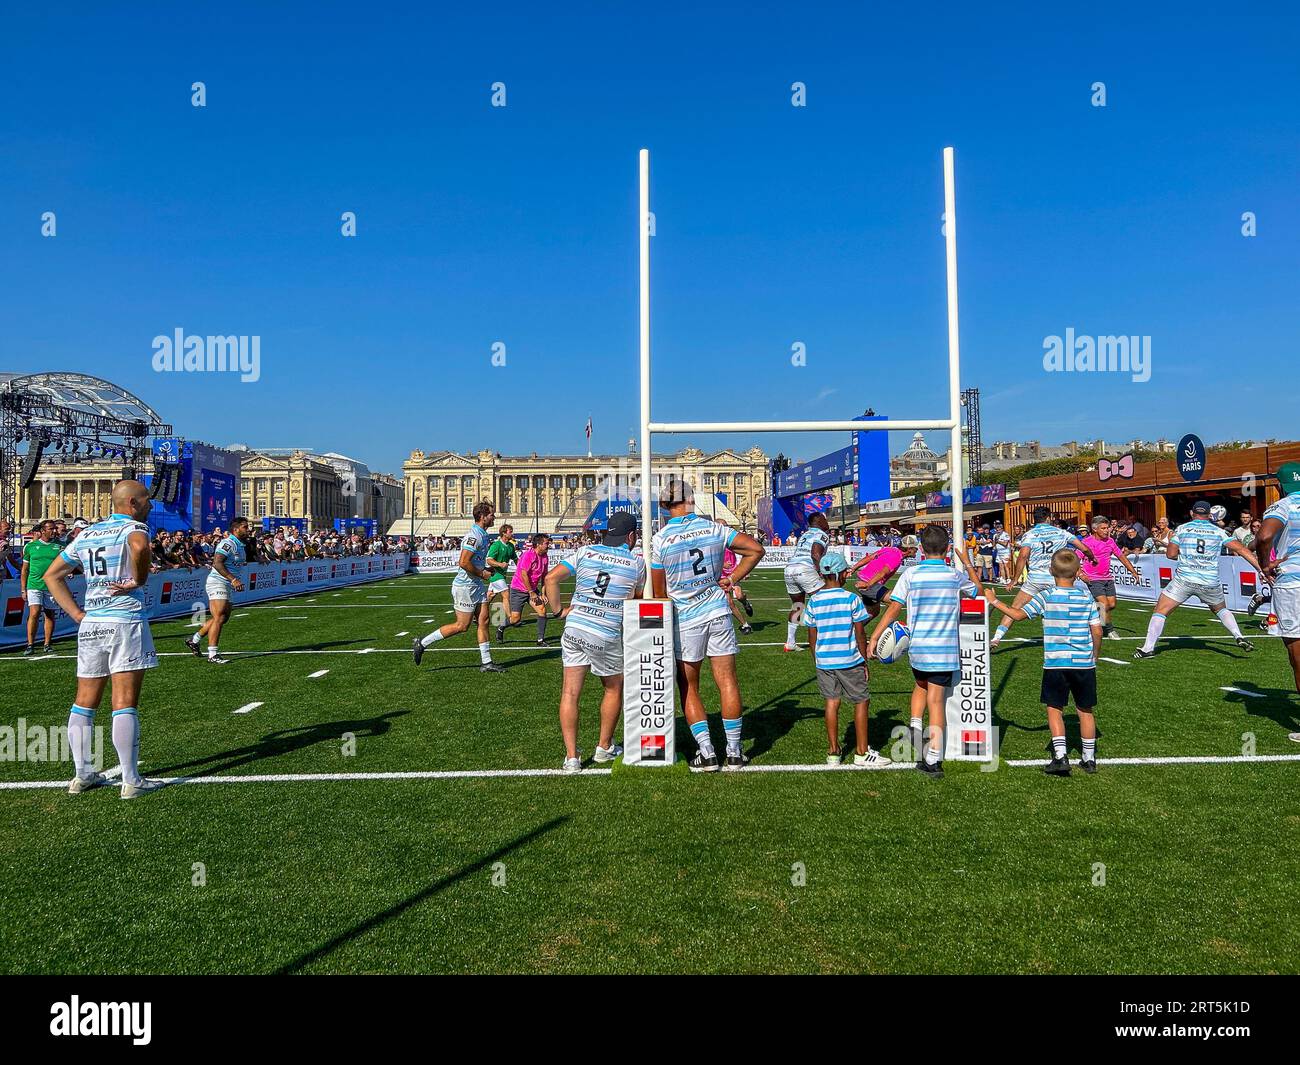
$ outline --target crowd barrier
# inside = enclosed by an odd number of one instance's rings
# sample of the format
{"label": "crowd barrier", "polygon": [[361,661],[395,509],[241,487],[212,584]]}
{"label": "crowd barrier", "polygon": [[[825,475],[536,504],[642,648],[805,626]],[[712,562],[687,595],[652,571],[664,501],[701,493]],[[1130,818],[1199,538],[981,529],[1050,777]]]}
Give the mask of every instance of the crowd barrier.
{"label": "crowd barrier", "polygon": [[[236,594],[237,606],[323,589],[395,577],[408,571],[409,559],[405,553],[250,565],[244,568],[245,591]],[[193,570],[177,569],[151,574],[144,593],[149,618],[156,619],[188,615],[207,605],[203,586],[211,569],[202,567]],[[0,600],[4,605],[3,623],[0,627],[0,647],[25,643],[25,598],[16,579],[0,582]],[[61,609],[56,608],[55,636],[75,633],[76,625]],[[69,588],[80,605],[84,595],[84,579],[78,575],[68,581]]]}

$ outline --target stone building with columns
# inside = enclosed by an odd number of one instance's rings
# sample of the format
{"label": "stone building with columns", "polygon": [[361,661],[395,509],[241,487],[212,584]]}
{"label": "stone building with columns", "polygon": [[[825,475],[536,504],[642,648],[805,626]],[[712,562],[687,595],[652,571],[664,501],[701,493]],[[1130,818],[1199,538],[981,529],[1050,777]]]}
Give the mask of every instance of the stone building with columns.
{"label": "stone building with columns", "polygon": [[[554,456],[550,455],[505,456],[490,450],[467,453],[414,450],[403,466],[407,501],[413,510],[388,531],[394,534],[460,535],[471,520],[473,507],[480,500],[489,499],[497,506],[498,525],[508,522],[521,532],[557,532],[579,527],[591,511],[587,503],[599,485],[612,481],[614,488],[639,485],[639,459],[637,455]],[[693,446],[674,453],[654,455],[652,476],[657,484],[664,472],[681,474],[693,485],[702,510],[729,521],[744,532],[756,529],[759,499],[770,492],[770,460],[760,447],[752,447],[743,453],[730,449],[707,453]]]}
{"label": "stone building with columns", "polygon": [[[107,518],[111,512],[111,494],[113,486],[123,475],[123,460],[92,459],[64,460],[63,456],[46,456],[32,485],[24,489],[19,486],[17,469],[9,473],[14,482],[15,526],[25,532],[33,524],[47,518],[73,520],[80,518],[92,522]],[[143,475],[151,473],[152,467],[148,462],[137,473]]]}

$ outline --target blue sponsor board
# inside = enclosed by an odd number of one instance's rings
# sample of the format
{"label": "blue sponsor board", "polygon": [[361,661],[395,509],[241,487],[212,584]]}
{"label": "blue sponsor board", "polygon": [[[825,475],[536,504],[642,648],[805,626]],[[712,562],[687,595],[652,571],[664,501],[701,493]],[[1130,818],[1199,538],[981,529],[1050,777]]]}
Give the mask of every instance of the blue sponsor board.
{"label": "blue sponsor board", "polygon": [[782,472],[778,476],[776,495],[782,498],[802,495],[822,489],[850,483],[856,480],[856,447],[850,446]]}
{"label": "blue sponsor board", "polygon": [[1195,483],[1203,477],[1206,464],[1206,451],[1203,442],[1194,434],[1187,434],[1180,441],[1177,448],[1176,459],[1181,477],[1188,483]]}
{"label": "blue sponsor board", "polygon": [[338,531],[351,533],[358,530],[368,537],[375,537],[377,529],[377,519],[345,518],[336,518],[333,523],[334,529]]}

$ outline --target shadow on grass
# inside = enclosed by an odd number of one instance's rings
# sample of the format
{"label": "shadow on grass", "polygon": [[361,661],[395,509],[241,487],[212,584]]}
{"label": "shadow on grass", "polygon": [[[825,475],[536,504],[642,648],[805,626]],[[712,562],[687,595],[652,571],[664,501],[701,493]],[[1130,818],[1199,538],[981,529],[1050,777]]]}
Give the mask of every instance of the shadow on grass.
{"label": "shadow on grass", "polygon": [[1250,716],[1266,718],[1276,723],[1287,733],[1300,731],[1300,694],[1291,689],[1279,688],[1262,688],[1252,681],[1234,680],[1230,684],[1241,691],[1223,693],[1226,702],[1240,703]]}
{"label": "shadow on grass", "polygon": [[286,975],[295,973],[323,958],[339,948],[402,914],[413,907],[472,875],[490,867],[494,863],[545,834],[564,825],[570,818],[566,815],[551,820],[524,834],[454,873],[440,879],[422,890],[327,941],[313,950],[301,955],[274,971],[274,975]]}
{"label": "shadow on grass", "polygon": [[411,713],[405,710],[396,710],[371,718],[339,721],[276,731],[267,734],[254,744],[182,763],[150,768],[151,774],[162,775],[204,767],[198,771],[184,773],[190,777],[210,776],[246,766],[263,759],[290,753],[323,743],[337,746],[343,733],[353,733],[357,738],[381,736],[390,730],[391,719]]}

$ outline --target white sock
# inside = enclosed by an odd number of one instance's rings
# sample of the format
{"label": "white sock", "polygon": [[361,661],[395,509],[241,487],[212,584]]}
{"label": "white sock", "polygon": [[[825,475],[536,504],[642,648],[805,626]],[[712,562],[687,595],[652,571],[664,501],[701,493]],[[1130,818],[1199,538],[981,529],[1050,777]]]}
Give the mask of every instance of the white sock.
{"label": "white sock", "polygon": [[919,732],[922,728],[922,717],[915,716],[910,718],[910,728]]}
{"label": "white sock", "polygon": [[1054,758],[1063,759],[1067,756],[1067,741],[1065,736],[1057,736],[1053,735],[1051,739],[1052,750]]}
{"label": "white sock", "polygon": [[437,629],[427,635],[421,639],[421,643],[425,648],[444,638],[440,629]]}
{"label": "white sock", "polygon": [[1153,614],[1150,620],[1145,640],[1142,646],[1143,652],[1151,652],[1163,630],[1167,616],[1159,614]]}
{"label": "white sock", "polygon": [[940,760],[939,754],[940,752],[931,747],[927,746],[925,750],[925,760],[926,764],[931,765],[937,764]]}
{"label": "white sock", "polygon": [[142,781],[138,769],[139,723],[135,708],[114,711],[112,717],[112,730],[113,744],[122,769],[122,782],[137,785]]}
{"label": "white sock", "polygon": [[490,651],[490,642],[483,642],[478,645],[482,664],[490,664],[492,661]]}
{"label": "white sock", "polygon": [[1009,628],[1009,624],[1005,622],[998,625],[993,638],[993,642],[998,642],[1004,637]]}
{"label": "white sock", "polygon": [[1243,637],[1236,618],[1225,606],[1217,612],[1217,616],[1229,633],[1239,640]]}
{"label": "white sock", "polygon": [[208,658],[214,658],[218,657],[218,645],[210,643],[208,647]]}
{"label": "white sock", "polygon": [[91,743],[93,732],[94,711],[74,704],[69,716],[67,730],[74,763],[76,777],[84,779],[88,777],[94,772],[91,755]]}
{"label": "white sock", "polygon": [[786,646],[795,646],[798,626],[796,622],[788,622],[787,629],[787,635]]}
{"label": "white sock", "polygon": [[1082,752],[1081,756],[1083,761],[1095,761],[1096,755],[1096,741],[1095,737],[1091,739],[1084,738],[1081,740]]}

